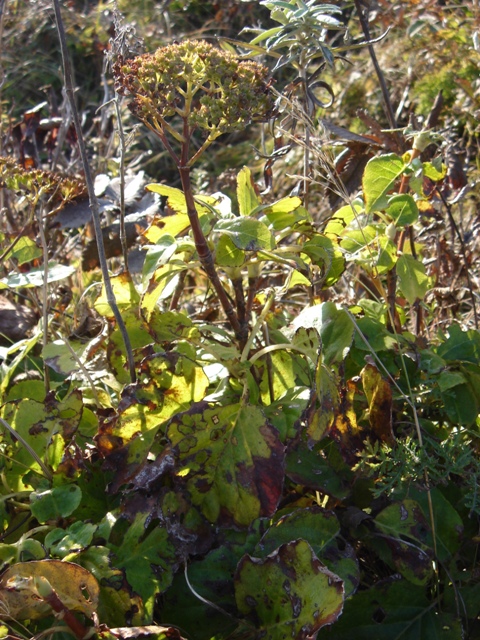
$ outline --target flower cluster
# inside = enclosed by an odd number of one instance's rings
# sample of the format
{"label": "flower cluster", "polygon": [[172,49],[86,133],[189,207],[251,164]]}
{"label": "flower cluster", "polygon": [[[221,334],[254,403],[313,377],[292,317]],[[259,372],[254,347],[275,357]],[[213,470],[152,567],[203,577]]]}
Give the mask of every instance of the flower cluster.
{"label": "flower cluster", "polygon": [[[122,94],[134,97],[129,107],[135,115],[152,129],[159,129],[165,134],[165,122],[178,115],[192,129],[200,129],[215,137],[223,133],[241,130],[251,121],[265,121],[271,114],[274,102],[271,94],[267,68],[253,61],[241,60],[232,54],[218,49],[204,41],[187,40],[181,43],[162,47],[152,54],[146,54],[127,61],[118,61],[114,68],[117,90]],[[166,130],[172,132],[170,125]]]}

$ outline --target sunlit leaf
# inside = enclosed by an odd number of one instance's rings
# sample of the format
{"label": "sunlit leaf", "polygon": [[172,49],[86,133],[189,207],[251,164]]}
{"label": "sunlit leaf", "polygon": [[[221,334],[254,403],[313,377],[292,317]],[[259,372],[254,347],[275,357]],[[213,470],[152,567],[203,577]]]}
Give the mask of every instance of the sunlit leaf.
{"label": "sunlit leaf", "polygon": [[429,279],[426,273],[425,265],[409,254],[404,254],[398,258],[397,265],[397,272],[400,289],[407,300],[411,305],[418,299],[422,300],[429,287]]}
{"label": "sunlit leaf", "polygon": [[363,369],[361,373],[363,387],[369,407],[369,418],[370,426],[375,437],[381,441],[393,446],[395,442],[392,421],[392,390],[391,386],[382,376],[377,368],[371,364],[367,364]]}
{"label": "sunlit leaf", "polygon": [[[15,273],[5,278],[0,279],[0,289],[8,287],[13,289],[23,287],[27,288],[32,287],[42,287],[45,281],[45,277],[44,267],[31,269],[31,270],[25,273]],[[48,272],[46,282],[49,283],[56,282],[67,278],[74,274],[77,268],[70,266],[51,263],[48,268]]]}
{"label": "sunlit leaf", "polygon": [[272,250],[275,245],[274,239],[268,227],[262,222],[254,218],[246,217],[218,221],[214,227],[214,231],[220,234],[225,234],[229,236],[235,246],[239,249],[249,251]]}
{"label": "sunlit leaf", "polygon": [[269,424],[257,406],[235,404],[222,407],[216,407],[207,403],[199,403],[186,412],[174,417],[168,426],[167,435],[173,446],[178,458],[177,472],[178,482],[186,485],[194,505],[199,505],[209,522],[228,523],[247,526],[257,517],[273,514],[282,492],[284,461],[284,449],[276,429]]}
{"label": "sunlit leaf", "polygon": [[367,164],[363,176],[363,191],[365,202],[366,212],[369,213],[383,208],[387,205],[386,195],[393,187],[398,177],[403,173],[405,166],[403,159],[394,154],[388,154],[370,159]]}
{"label": "sunlit leaf", "polygon": [[419,213],[418,208],[412,196],[408,194],[402,194],[391,197],[388,201],[388,206],[385,213],[392,218],[395,223],[396,227],[402,227],[413,224],[418,218]]}
{"label": "sunlit leaf", "polygon": [[75,484],[64,485],[56,486],[49,490],[38,492],[33,492],[30,496],[31,510],[33,515],[40,523],[44,523],[50,520],[54,520],[70,516],[78,507],[82,497],[82,493],[79,487]]}
{"label": "sunlit leaf", "polygon": [[239,173],[237,177],[237,197],[239,208],[240,216],[250,216],[256,207],[261,204],[261,200],[257,193],[251,172],[248,167],[244,167]]}
{"label": "sunlit leaf", "polygon": [[62,603],[68,610],[80,612],[92,619],[98,605],[99,588],[97,582],[90,572],[78,565],[72,563],[55,560],[41,560],[16,564],[3,573],[0,579],[0,599],[3,608],[12,619],[21,620],[42,618],[53,613],[50,605],[40,597],[35,585],[35,578],[40,577],[48,581]]}

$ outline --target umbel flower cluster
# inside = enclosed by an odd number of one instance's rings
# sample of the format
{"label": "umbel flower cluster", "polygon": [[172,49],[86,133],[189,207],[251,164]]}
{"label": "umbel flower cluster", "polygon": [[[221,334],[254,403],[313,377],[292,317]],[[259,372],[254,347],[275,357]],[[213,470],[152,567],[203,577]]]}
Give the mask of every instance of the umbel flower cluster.
{"label": "umbel flower cluster", "polygon": [[[273,98],[271,94],[267,68],[251,60],[241,60],[234,54],[220,50],[205,41],[186,40],[181,43],[161,47],[152,54],[145,54],[127,61],[119,60],[114,67],[117,91],[123,95],[130,95],[133,99],[129,106],[132,112],[152,130],[164,136],[168,133],[181,143],[185,142],[194,130],[205,132],[209,144],[221,134],[243,129],[250,121],[266,121],[273,110]],[[172,122],[175,117],[183,119],[183,127],[176,129]]]}

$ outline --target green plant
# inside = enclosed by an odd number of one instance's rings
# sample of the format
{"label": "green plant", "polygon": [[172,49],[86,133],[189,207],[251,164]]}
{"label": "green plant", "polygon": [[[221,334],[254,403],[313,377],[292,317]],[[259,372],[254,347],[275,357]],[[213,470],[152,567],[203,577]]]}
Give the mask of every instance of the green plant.
{"label": "green plant", "polygon": [[[84,196],[82,183],[43,171],[27,171],[9,158],[0,164],[9,218],[29,221],[23,237],[10,232],[0,238],[5,265],[0,286],[26,295],[42,309],[43,328],[1,351],[0,462],[0,599],[5,635],[128,638],[134,637],[218,639],[306,637],[454,640],[476,637],[479,617],[478,525],[480,333],[473,327],[474,289],[451,310],[439,308],[435,293],[444,276],[425,229],[444,202],[456,214],[446,192],[447,169],[439,157],[423,155],[436,136],[429,130],[396,132],[410,152],[377,154],[364,167],[361,192],[331,214],[323,226],[314,220],[301,197],[259,194],[251,168],[236,170],[233,194],[194,192],[190,171],[223,140],[220,136],[273,113],[268,69],[200,41],[189,40],[131,60],[117,60],[116,85],[132,101],[131,111],[161,140],[178,170],[184,190],[162,182],[150,182],[146,191],[162,199],[163,206],[138,233],[146,256],[140,273],[123,270],[111,276],[111,295],[97,274],[81,270],[82,234],[46,224],[69,199]],[[439,257],[466,281],[470,253],[458,248],[438,222],[438,243],[450,248]],[[111,304],[112,294],[129,336],[131,359]],[[72,301],[60,304],[57,278],[73,288]],[[281,16],[293,11],[293,3],[274,3]],[[31,369],[49,368],[49,385]],[[320,15],[320,7],[308,2],[305,15]],[[301,33],[296,31],[290,44],[294,53]],[[85,321],[75,317],[83,305]]]}

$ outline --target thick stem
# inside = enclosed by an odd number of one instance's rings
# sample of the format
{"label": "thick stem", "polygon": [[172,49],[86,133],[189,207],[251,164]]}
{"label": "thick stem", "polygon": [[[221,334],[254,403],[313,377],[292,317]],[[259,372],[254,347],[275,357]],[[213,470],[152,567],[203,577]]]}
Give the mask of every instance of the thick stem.
{"label": "thick stem", "polygon": [[112,310],[123,339],[129,368],[130,378],[133,384],[136,380],[136,374],[132,348],[125,323],[118,307],[109,274],[103,239],[98,202],[95,192],[79,115],[76,107],[71,67],[68,52],[64,27],[61,13],[59,0],[52,0],[55,14],[63,63],[66,93],[70,103],[82,161],[94,226],[100,264],[108,303]]}
{"label": "thick stem", "polygon": [[189,219],[197,252],[201,263],[217,295],[221,305],[233,330],[240,343],[245,341],[247,333],[247,327],[240,324],[236,313],[229,299],[216,271],[213,257],[201,227],[192,191],[190,176],[190,168],[187,166],[181,166],[179,170],[186,202]]}

